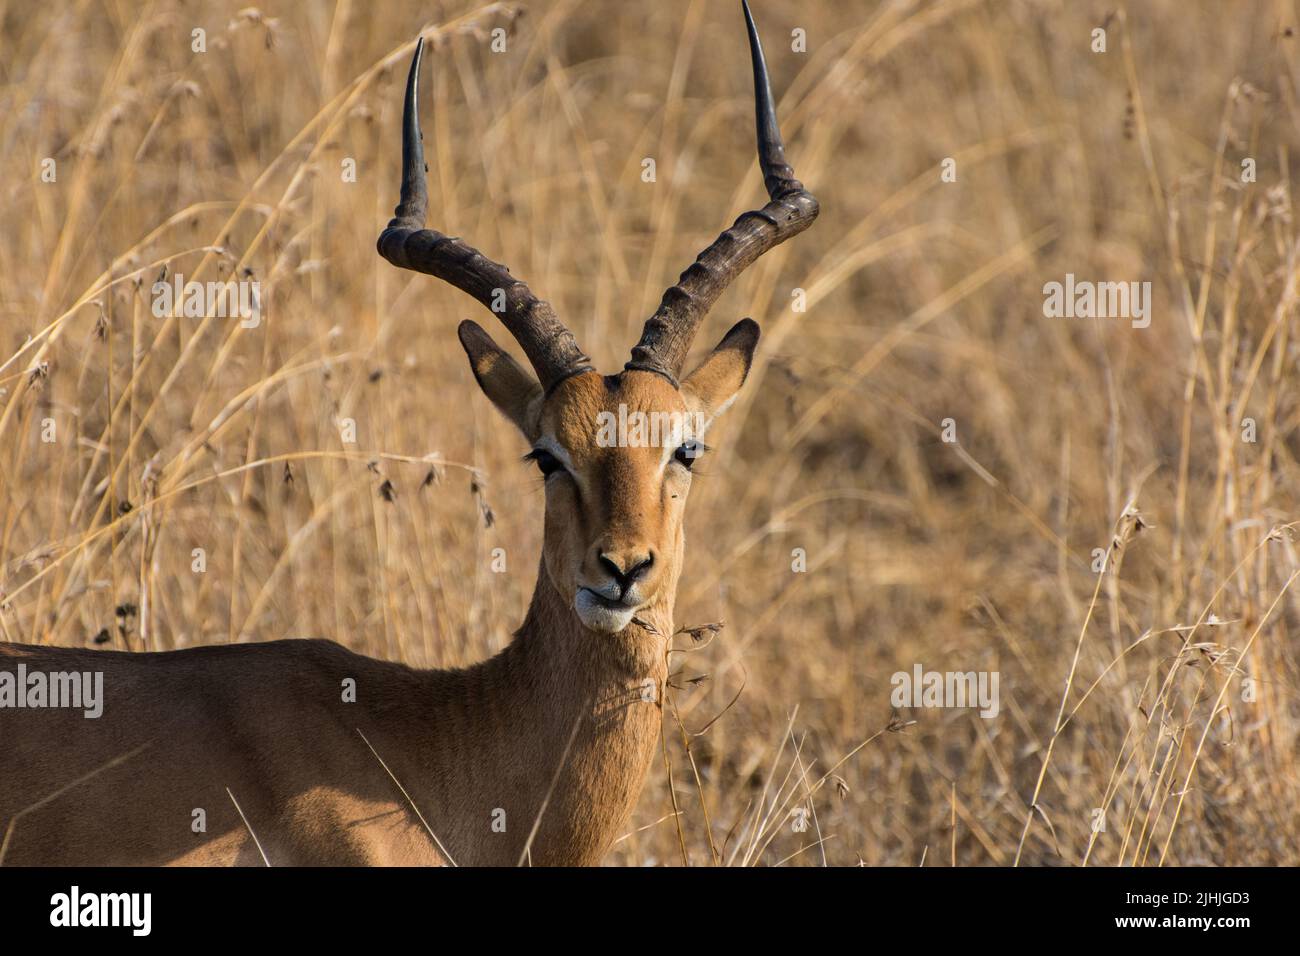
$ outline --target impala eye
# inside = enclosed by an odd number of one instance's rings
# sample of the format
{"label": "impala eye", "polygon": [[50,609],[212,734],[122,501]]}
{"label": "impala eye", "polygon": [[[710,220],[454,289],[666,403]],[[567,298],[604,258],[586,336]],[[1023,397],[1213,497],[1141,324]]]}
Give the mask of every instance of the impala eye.
{"label": "impala eye", "polygon": [[535,462],[545,478],[557,472],[564,470],[564,466],[554,455],[542,448],[536,448],[523,457],[527,460]]}
{"label": "impala eye", "polygon": [[692,439],[685,442],[674,452],[674,459],[690,471],[697,459],[702,455],[706,448],[703,443]]}

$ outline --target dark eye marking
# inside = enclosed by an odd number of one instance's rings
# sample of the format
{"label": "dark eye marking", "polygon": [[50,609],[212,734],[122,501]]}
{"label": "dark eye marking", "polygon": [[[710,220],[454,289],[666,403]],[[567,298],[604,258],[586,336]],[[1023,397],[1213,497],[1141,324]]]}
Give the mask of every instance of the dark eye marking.
{"label": "dark eye marking", "polygon": [[703,442],[694,439],[690,439],[677,448],[674,454],[674,459],[689,471],[708,448]]}
{"label": "dark eye marking", "polygon": [[523,460],[535,462],[544,477],[548,477],[555,473],[565,471],[564,466],[553,454],[542,448],[535,448],[524,456]]}

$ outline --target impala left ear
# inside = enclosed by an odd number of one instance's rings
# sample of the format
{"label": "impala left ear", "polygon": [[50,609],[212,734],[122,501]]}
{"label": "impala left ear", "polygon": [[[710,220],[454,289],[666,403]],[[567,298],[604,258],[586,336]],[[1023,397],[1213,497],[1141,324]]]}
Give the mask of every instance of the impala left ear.
{"label": "impala left ear", "polygon": [[721,414],[732,402],[747,377],[760,335],[760,326],[750,318],[745,318],[732,327],[710,354],[682,383],[682,391],[696,399],[701,406],[701,410],[710,420]]}
{"label": "impala left ear", "polygon": [[497,408],[519,428],[530,441],[536,437],[532,432],[535,425],[535,407],[542,397],[543,392],[538,380],[496,344],[482,327],[471,320],[464,320],[458,328],[458,336],[470,361],[471,368],[480,387]]}

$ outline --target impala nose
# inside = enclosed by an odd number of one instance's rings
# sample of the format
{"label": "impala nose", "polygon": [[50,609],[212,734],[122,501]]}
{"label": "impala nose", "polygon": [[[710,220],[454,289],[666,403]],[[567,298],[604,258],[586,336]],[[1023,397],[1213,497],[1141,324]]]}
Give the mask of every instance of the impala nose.
{"label": "impala nose", "polygon": [[609,572],[624,593],[638,581],[645,577],[655,562],[654,552],[601,552],[598,556],[598,562],[605,571]]}

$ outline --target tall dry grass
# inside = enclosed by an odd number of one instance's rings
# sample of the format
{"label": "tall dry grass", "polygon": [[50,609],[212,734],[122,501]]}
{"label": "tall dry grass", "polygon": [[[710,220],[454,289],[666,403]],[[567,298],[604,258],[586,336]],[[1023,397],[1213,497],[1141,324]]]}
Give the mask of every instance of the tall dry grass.
{"label": "tall dry grass", "polygon": [[[679,622],[726,622],[712,640],[680,636],[665,749],[612,863],[1122,864],[1300,863],[1297,672],[1297,398],[1296,236],[1289,175],[1297,131],[1295,7],[1291,2],[1082,4],[1053,0],[819,3],[762,0],[758,7],[791,159],[824,208],[816,227],[758,263],[717,305],[700,345],[746,314],[765,326],[761,361],[693,491]],[[364,653],[435,667],[462,664],[498,651],[527,606],[540,545],[542,493],[517,437],[477,391],[452,330],[479,307],[447,286],[382,264],[372,244],[396,201],[401,76],[416,32],[438,38],[424,110],[435,224],[492,252],[549,298],[603,367],[617,368],[662,289],[725,224],[759,199],[744,31],[733,3],[532,2],[527,9],[470,3],[181,3],[101,4],[0,2],[0,218],[0,633],[7,640],[142,649],[323,634]],[[155,319],[149,289],[163,269],[198,280],[247,275],[260,283],[267,316],[256,330],[225,319]],[[891,710],[890,675],[919,663],[931,670],[998,670],[1002,712],[991,721],[964,710]],[[1153,283],[1153,323],[1044,318],[1042,285],[1065,276]],[[506,54],[488,50],[496,26],[510,28]],[[1090,30],[1105,24],[1107,53],[1090,51]],[[808,53],[789,50],[794,27],[807,30]],[[493,548],[506,548],[508,573],[491,572]],[[943,158],[957,160],[957,183],[940,182]],[[207,53],[191,53],[192,29],[206,29]],[[808,572],[791,572],[794,548],[807,550]],[[642,182],[642,158],[657,160],[657,182]],[[1242,159],[1256,160],[1257,182],[1241,182]],[[953,418],[959,444],[941,441],[943,419]]]}

